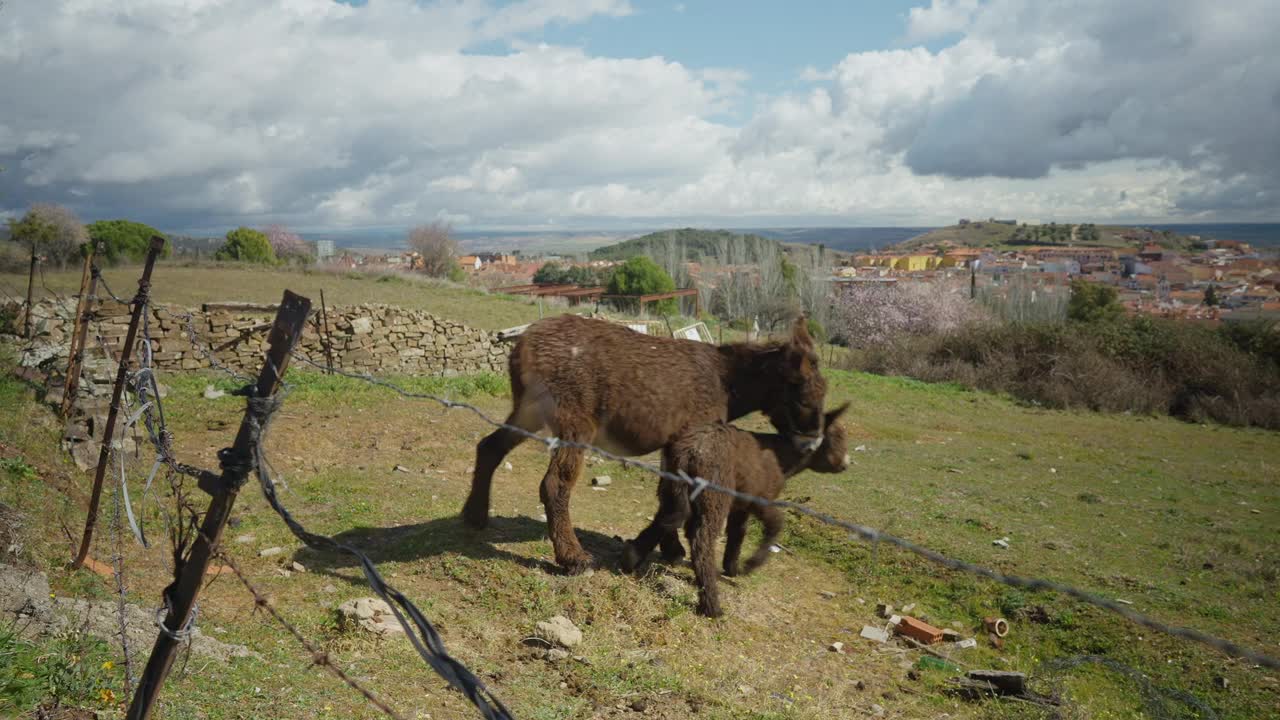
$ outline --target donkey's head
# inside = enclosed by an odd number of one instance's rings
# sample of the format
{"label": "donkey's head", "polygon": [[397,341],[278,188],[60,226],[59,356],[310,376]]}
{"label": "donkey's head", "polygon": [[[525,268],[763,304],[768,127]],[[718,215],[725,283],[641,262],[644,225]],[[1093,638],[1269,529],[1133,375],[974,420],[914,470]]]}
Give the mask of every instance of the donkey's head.
{"label": "donkey's head", "polygon": [[778,375],[767,380],[773,382],[778,390],[765,412],[776,429],[791,438],[798,449],[811,453],[822,444],[826,382],[819,369],[819,358],[807,329],[807,319],[802,315],[794,324],[791,337],[775,349],[778,359],[773,369]]}
{"label": "donkey's head", "polygon": [[821,473],[841,473],[850,465],[847,443],[847,433],[838,420],[848,409],[851,404],[847,402],[824,415],[825,430],[822,442],[808,462],[808,469]]}

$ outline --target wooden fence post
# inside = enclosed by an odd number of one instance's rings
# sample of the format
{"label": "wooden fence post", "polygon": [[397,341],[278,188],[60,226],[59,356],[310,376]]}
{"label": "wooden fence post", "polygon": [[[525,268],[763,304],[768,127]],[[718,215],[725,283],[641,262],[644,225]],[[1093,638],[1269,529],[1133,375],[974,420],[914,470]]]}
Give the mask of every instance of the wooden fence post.
{"label": "wooden fence post", "polygon": [[150,288],[150,278],[157,258],[164,246],[165,241],[163,237],[153,236],[142,275],[138,282],[138,292],[133,301],[133,309],[124,344],[121,348],[118,369],[106,423],[102,431],[102,442],[91,495],[86,523],[80,548],[71,566],[71,570],[80,569],[88,554],[97,517],[105,475],[114,438],[114,432],[133,347],[136,340],[142,312],[146,306]]}
{"label": "wooden fence post", "polygon": [[[180,642],[174,634],[183,632],[189,624],[197,596],[205,580],[205,575],[218,546],[239,490],[251,472],[250,458],[255,448],[258,419],[251,408],[247,408],[232,447],[219,454],[224,460],[221,476],[214,484],[201,481],[200,487],[213,496],[186,561],[167,601],[168,610],[127,714],[128,720],[145,720],[150,717],[165,679],[172,666]],[[294,347],[301,337],[311,306],[310,300],[286,290],[268,339],[268,357],[260,371],[254,390],[254,398],[272,397],[280,385]]]}
{"label": "wooden fence post", "polygon": [[34,275],[35,277],[38,260],[35,243],[32,242],[31,254],[29,272],[29,279],[26,297],[26,305],[23,326],[23,335],[24,339],[31,339],[31,317],[33,305]]}
{"label": "wooden fence post", "polygon": [[327,306],[324,295],[323,289],[320,289],[320,295],[322,303],[321,315],[323,326],[321,337],[325,352],[327,370],[328,374],[332,375],[334,371],[331,334],[327,316]]}
{"label": "wooden fence post", "polygon": [[76,325],[72,335],[62,401],[59,414],[66,419],[74,403],[74,397],[78,390],[80,373],[92,304],[91,298],[96,294],[97,276],[94,265],[98,248],[96,244],[90,246],[85,259],[75,318]]}

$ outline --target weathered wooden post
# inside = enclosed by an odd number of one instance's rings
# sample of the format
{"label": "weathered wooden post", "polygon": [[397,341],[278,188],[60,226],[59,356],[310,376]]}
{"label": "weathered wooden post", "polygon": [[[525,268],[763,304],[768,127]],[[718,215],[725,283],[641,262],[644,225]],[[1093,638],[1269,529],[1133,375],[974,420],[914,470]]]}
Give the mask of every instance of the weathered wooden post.
{"label": "weathered wooden post", "polygon": [[86,255],[82,272],[82,278],[75,317],[76,325],[71,338],[68,365],[64,381],[64,389],[60,412],[61,417],[67,417],[74,403],[74,397],[78,391],[79,379],[92,304],[92,299],[96,292],[97,282],[97,272],[94,264],[99,247],[95,244],[91,244]]}
{"label": "weathered wooden post", "polygon": [[333,374],[334,370],[332,351],[332,344],[329,324],[327,318],[327,306],[324,295],[323,289],[320,289],[320,295],[322,303],[321,315],[323,326],[321,337],[325,352],[327,370],[328,374]]}
{"label": "weathered wooden post", "polygon": [[150,289],[150,280],[156,259],[164,248],[165,239],[159,236],[153,236],[142,274],[138,282],[138,291],[132,303],[132,313],[124,344],[121,348],[118,369],[107,419],[102,432],[102,442],[89,504],[88,514],[80,548],[71,566],[73,570],[81,568],[88,554],[97,518],[105,475],[114,438],[115,425],[119,413],[121,398],[126,383],[130,359],[136,339],[142,313],[146,307]]}
{"label": "weathered wooden post", "polygon": [[260,372],[233,446],[219,453],[222,466],[221,477],[208,476],[200,480],[200,488],[211,495],[212,499],[189,555],[166,601],[168,611],[127,714],[128,720],[145,720],[150,717],[165,679],[172,666],[179,643],[178,635],[188,628],[197,596],[204,582],[206,572],[216,551],[239,490],[251,472],[262,415],[252,406],[252,400],[272,397],[280,385],[294,347],[301,337],[311,306],[310,300],[286,290],[276,315],[268,340],[268,356]]}
{"label": "weathered wooden post", "polygon": [[38,260],[35,242],[32,243],[29,272],[29,278],[26,299],[26,303],[23,326],[23,336],[26,340],[31,338],[31,319],[33,304],[34,276],[35,277]]}

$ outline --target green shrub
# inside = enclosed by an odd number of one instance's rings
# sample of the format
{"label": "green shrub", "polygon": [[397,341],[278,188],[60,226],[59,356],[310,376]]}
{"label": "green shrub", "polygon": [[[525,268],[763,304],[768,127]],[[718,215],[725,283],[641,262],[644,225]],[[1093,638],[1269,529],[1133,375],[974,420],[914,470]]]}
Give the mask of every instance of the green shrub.
{"label": "green shrub", "polygon": [[[614,270],[609,279],[608,293],[618,295],[640,295],[671,292],[676,289],[674,281],[669,274],[647,256],[637,256],[629,259]],[[675,298],[656,302],[654,310],[658,315],[671,315],[678,312],[678,304]]]}
{"label": "green shrub", "polygon": [[259,231],[242,226],[228,232],[226,236],[227,242],[215,253],[215,259],[226,261],[238,261],[273,265],[277,263],[277,258],[266,235]]}
{"label": "green shrub", "polygon": [[[144,260],[149,249],[151,237],[162,234],[156,229],[144,224],[124,219],[95,221],[86,227],[91,241],[102,246],[102,254],[98,257],[104,257],[107,264],[114,264],[123,260],[128,260],[140,262]],[[170,256],[172,243],[167,240],[161,253],[162,259]]]}

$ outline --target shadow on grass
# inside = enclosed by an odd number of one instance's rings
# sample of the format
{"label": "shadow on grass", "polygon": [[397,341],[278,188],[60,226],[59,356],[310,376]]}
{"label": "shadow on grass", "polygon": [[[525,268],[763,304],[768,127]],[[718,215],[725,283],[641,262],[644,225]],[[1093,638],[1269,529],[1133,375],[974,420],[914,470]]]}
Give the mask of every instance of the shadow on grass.
{"label": "shadow on grass", "polygon": [[[467,527],[457,515],[414,524],[391,527],[359,527],[334,535],[335,540],[363,552],[375,563],[416,561],[440,555],[454,554],[478,560],[502,559],[529,569],[541,570],[550,574],[563,574],[563,570],[552,562],[514,553],[499,546],[504,544],[536,541],[548,537],[546,523],[524,516],[491,516],[487,529],[477,530]],[[363,584],[363,576],[337,572],[350,569],[360,573],[360,561],[350,554],[336,551],[322,552],[305,547],[296,552],[294,558],[312,571]],[[584,549],[595,557],[594,569],[620,573],[618,562],[622,545],[622,539],[578,528],[577,535]]]}

